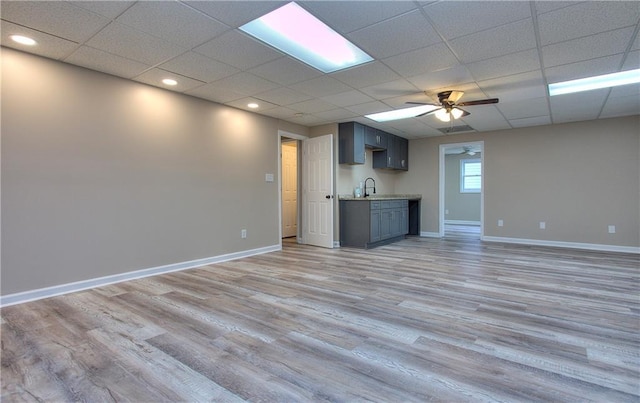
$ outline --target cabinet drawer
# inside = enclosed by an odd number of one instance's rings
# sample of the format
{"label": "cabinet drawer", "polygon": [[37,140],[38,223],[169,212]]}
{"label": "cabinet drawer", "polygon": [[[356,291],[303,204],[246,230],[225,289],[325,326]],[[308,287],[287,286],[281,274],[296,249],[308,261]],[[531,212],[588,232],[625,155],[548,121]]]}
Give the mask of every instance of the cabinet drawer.
{"label": "cabinet drawer", "polygon": [[387,201],[382,201],[381,204],[381,208],[384,209],[397,209],[405,207],[409,206],[408,205],[408,200],[391,200]]}
{"label": "cabinet drawer", "polygon": [[376,210],[381,208],[381,203],[383,202],[377,201],[371,201],[370,204],[370,209],[372,210]]}

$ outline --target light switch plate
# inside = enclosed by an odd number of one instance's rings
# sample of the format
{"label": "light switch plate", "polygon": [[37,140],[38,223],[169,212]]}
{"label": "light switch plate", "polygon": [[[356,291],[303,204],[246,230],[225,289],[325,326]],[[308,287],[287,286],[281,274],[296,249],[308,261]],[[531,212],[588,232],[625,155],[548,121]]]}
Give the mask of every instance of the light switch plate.
{"label": "light switch plate", "polygon": [[265,175],[265,181],[268,182],[274,182],[274,174],[268,173],[266,174]]}

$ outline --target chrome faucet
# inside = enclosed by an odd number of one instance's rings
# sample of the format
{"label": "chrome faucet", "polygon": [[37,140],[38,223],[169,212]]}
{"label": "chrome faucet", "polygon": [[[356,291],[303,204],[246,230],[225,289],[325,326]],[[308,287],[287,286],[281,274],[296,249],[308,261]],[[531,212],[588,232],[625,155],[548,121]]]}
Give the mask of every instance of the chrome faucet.
{"label": "chrome faucet", "polygon": [[373,194],[377,193],[376,192],[375,181],[373,178],[369,177],[365,179],[364,184],[364,197],[367,197],[371,195],[368,193],[367,192],[367,184],[368,180],[374,181],[373,182]]}

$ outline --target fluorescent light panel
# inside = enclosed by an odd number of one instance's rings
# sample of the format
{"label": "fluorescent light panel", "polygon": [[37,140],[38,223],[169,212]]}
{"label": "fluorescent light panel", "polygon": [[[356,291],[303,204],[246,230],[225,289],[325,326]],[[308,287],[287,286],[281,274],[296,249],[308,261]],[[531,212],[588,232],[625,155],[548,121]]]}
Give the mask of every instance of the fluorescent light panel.
{"label": "fluorescent light panel", "polygon": [[329,73],[368,62],[374,59],[371,57],[294,2],[291,2],[263,16],[240,27],[241,30],[295,58],[325,73]]}
{"label": "fluorescent light panel", "polygon": [[378,122],[382,122],[402,119],[414,117],[434,110],[440,108],[440,106],[430,105],[421,105],[419,106],[401,109],[378,113],[366,115],[364,116],[370,119]]}
{"label": "fluorescent light panel", "polygon": [[572,93],[592,90],[636,83],[640,83],[640,69],[636,69],[627,71],[573,80],[551,84],[549,84],[549,95],[552,96]]}

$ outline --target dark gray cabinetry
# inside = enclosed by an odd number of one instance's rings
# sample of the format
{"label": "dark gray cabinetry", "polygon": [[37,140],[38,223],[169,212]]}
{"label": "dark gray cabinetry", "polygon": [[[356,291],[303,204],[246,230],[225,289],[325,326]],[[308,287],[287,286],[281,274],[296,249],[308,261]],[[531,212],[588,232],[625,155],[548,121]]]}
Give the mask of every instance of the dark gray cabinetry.
{"label": "dark gray cabinetry", "polygon": [[364,164],[366,156],[365,151],[365,126],[355,122],[339,123],[339,164]]}
{"label": "dark gray cabinetry", "polygon": [[387,149],[387,133],[377,129],[371,127],[365,126],[365,147],[371,148],[374,150],[383,150]]}
{"label": "dark gray cabinetry", "polygon": [[409,217],[408,200],[404,199],[394,200],[371,201],[345,200],[340,200],[340,236],[341,246],[368,248],[392,242],[403,238],[409,232]]}
{"label": "dark gray cabinetry", "polygon": [[408,140],[394,135],[389,135],[387,139],[387,150],[374,153],[373,158],[373,168],[382,169],[401,170],[408,171]]}

